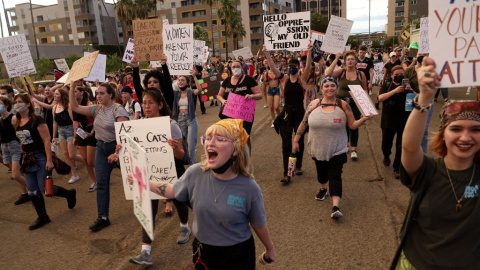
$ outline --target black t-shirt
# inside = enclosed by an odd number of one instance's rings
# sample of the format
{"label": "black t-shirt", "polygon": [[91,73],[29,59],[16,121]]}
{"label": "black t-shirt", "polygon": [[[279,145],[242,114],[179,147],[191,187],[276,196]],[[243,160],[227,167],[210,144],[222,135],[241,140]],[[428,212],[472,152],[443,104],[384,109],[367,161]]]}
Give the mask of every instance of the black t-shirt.
{"label": "black t-shirt", "polygon": [[360,60],[359,59],[356,65],[357,70],[359,70],[363,72],[366,76],[367,81],[371,80],[370,79],[370,69],[374,69],[374,65],[371,59],[367,57],[365,57],[362,61]]}
{"label": "black t-shirt", "polygon": [[225,89],[225,95],[224,99],[227,100],[230,92],[243,96],[245,96],[248,94],[253,94],[252,90],[250,89],[258,85],[255,79],[250,76],[246,75],[241,75],[245,77],[240,79],[236,85],[232,85],[231,82],[231,78],[233,77],[229,77],[223,81],[222,85]]}
{"label": "black t-shirt", "polygon": [[284,96],[285,102],[285,106],[303,106],[304,89],[300,82],[300,77],[298,77],[296,82],[291,82],[290,78],[288,77],[285,85]]}
{"label": "black t-shirt", "polygon": [[[83,128],[88,126],[88,121],[87,116],[81,114],[75,113],[77,112],[72,111],[73,120],[80,123],[81,127]],[[87,106],[88,101],[85,99],[83,100],[82,100],[80,105],[83,106]]]}
{"label": "black t-shirt", "polygon": [[[44,144],[42,139],[37,129],[39,125],[46,124],[45,120],[41,117],[35,114],[26,124],[22,126],[18,126],[16,129],[16,136],[20,141],[23,151],[26,152],[44,151]],[[21,121],[18,118],[17,121]]]}
{"label": "black t-shirt", "polygon": [[0,131],[1,143],[7,143],[11,142],[15,140],[18,141],[18,139],[15,135],[15,130],[11,122],[13,115],[14,114],[10,114],[7,118],[4,119],[0,117]]}
{"label": "black t-shirt", "polygon": [[[404,127],[408,118],[410,111],[405,111],[405,106],[406,96],[409,91],[403,91],[405,92],[395,94],[388,99],[383,102],[381,121],[381,128],[400,128]],[[392,83],[385,83],[380,90],[379,95],[390,92],[398,87]]]}
{"label": "black t-shirt", "polygon": [[386,76],[389,77],[391,76],[391,70],[394,66],[399,65],[401,65],[401,61],[400,60],[396,60],[394,63],[390,62],[384,65],[384,69],[385,68],[387,69],[387,73]]}

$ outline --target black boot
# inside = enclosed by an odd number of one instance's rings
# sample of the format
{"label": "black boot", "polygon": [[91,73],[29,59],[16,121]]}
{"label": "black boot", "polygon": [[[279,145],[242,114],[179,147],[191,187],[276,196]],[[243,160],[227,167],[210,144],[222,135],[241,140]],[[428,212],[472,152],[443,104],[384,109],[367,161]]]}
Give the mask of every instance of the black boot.
{"label": "black boot", "polygon": [[34,230],[39,228],[50,222],[50,220],[46,212],[44,199],[42,194],[38,194],[40,195],[33,196],[30,198],[33,204],[38,216],[37,220],[31,225],[29,227],[30,230]]}
{"label": "black boot", "polygon": [[211,107],[214,105],[214,101],[212,100],[210,104],[210,108]]}
{"label": "black boot", "polygon": [[73,209],[75,207],[76,203],[76,190],[74,189],[66,190],[65,188],[58,186],[57,187],[57,191],[55,195],[61,197],[62,197],[67,199],[68,207],[69,209]]}

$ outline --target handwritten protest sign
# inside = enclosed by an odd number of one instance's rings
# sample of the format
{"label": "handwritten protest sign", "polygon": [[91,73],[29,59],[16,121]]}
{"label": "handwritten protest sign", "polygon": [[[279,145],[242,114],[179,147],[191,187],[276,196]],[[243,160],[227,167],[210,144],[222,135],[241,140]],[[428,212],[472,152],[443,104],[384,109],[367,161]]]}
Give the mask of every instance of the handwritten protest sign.
{"label": "handwritten protest sign", "polygon": [[291,50],[289,51],[305,49],[308,47],[310,36],[310,12],[289,13],[270,15],[263,15],[264,31],[264,37],[266,49],[270,51],[275,50]]}
{"label": "handwritten protest sign", "polygon": [[369,96],[365,91],[360,85],[349,85],[350,90],[349,92],[357,106],[360,110],[363,116],[377,115],[378,113],[375,108]]}
{"label": "handwritten protest sign", "polygon": [[436,72],[440,75],[442,87],[456,87],[480,85],[480,47],[479,20],[479,5],[466,1],[436,0],[435,1],[429,0],[429,45],[429,49],[430,57],[436,60]]}
{"label": "handwritten protest sign", "polygon": [[162,64],[161,66],[161,61],[150,61],[150,64],[152,68],[161,68]]}
{"label": "handwritten protest sign", "polygon": [[134,54],[134,40],[131,38],[129,38],[124,54],[122,61],[127,63],[131,63],[131,59],[133,58]]}
{"label": "handwritten protest sign", "polygon": [[375,85],[379,85],[381,82],[383,78],[383,74],[384,64],[383,62],[379,62],[374,64],[374,76],[372,82]]}
{"label": "handwritten protest sign", "polygon": [[423,54],[429,53],[429,34],[428,21],[429,21],[428,17],[423,17],[425,18],[420,18],[420,39],[419,44],[418,53]]}
{"label": "handwritten protest sign", "polygon": [[323,39],[324,33],[319,32],[317,31],[311,30],[311,36],[310,40],[312,44],[313,44],[315,40],[319,40],[323,42]]}
{"label": "handwritten protest sign", "polygon": [[54,61],[57,68],[65,73],[68,73],[70,70],[66,61],[63,57],[62,59],[55,59]]}
{"label": "handwritten protest sign", "polygon": [[[100,82],[105,82],[106,80],[106,59],[107,59],[106,55],[102,54],[98,54],[98,55],[95,60],[94,64],[88,77],[84,78],[85,81],[95,82],[97,80]],[[88,52],[84,52],[84,56],[85,56],[91,53]]]}
{"label": "handwritten protest sign", "polygon": [[75,61],[72,67],[65,82],[67,84],[74,81],[88,77],[99,53],[99,51],[95,52],[87,55]]}
{"label": "handwritten protest sign", "polygon": [[4,38],[0,38],[0,52],[2,56],[9,78],[18,77],[22,75],[35,74],[36,72],[35,66],[24,34],[19,35],[6,37]]}
{"label": "handwritten protest sign", "polygon": [[253,122],[255,111],[256,102],[254,99],[246,100],[244,96],[238,95],[233,93],[229,93],[227,101],[223,110],[223,115],[231,117],[237,119],[242,119],[249,122]]}
{"label": "handwritten protest sign", "polygon": [[206,63],[208,60],[209,54],[209,50],[208,46],[205,46],[204,49],[203,59],[203,63]]}
{"label": "handwritten protest sign", "polygon": [[350,51],[351,47],[351,45],[346,45],[344,48],[345,51]]}
{"label": "handwritten protest sign", "polygon": [[364,41],[363,40],[362,45],[368,46],[366,47],[371,47],[373,43],[373,41]]}
{"label": "handwritten protest sign", "polygon": [[[173,183],[177,181],[176,169],[174,161],[173,149],[166,141],[171,138],[170,117],[157,117],[132,121],[116,122],[115,127],[116,141],[122,145],[119,155],[122,177],[125,195],[127,200],[133,200],[132,186],[130,186],[127,180],[127,174],[132,173],[129,155],[131,151],[126,135],[128,135],[144,149],[147,154],[148,160],[152,161],[148,168],[150,175],[149,180],[152,180],[165,183]],[[161,199],[164,198],[154,193],[150,193],[151,199]]]}
{"label": "handwritten protest sign", "polygon": [[250,47],[245,47],[238,50],[232,51],[232,52],[237,60],[240,56],[243,57],[244,60],[250,59],[254,57]]}
{"label": "handwritten protest sign", "polygon": [[163,37],[163,46],[164,52],[168,59],[167,63],[171,75],[189,75],[193,65],[194,46],[193,45],[193,24],[172,24],[164,26]]}
{"label": "handwritten protest sign", "polygon": [[218,94],[221,84],[221,78],[217,76],[213,76],[204,78],[198,80],[200,84],[202,89],[200,93],[200,97],[203,102],[204,102],[215,99],[217,94]]}
{"label": "handwritten protest sign", "polygon": [[343,18],[332,15],[324,38],[322,46],[322,50],[329,53],[336,53],[340,52],[341,53],[344,51],[351,29],[353,25],[353,21]]}
{"label": "handwritten protest sign", "polygon": [[127,134],[125,136],[127,140],[127,144],[130,150],[129,153],[130,169],[134,178],[132,191],[133,193],[133,212],[152,241],[154,239],[153,230],[153,218],[151,204],[149,180],[150,176],[149,171],[149,164],[146,152]]}
{"label": "handwritten protest sign", "polygon": [[61,77],[61,78],[56,81],[57,84],[61,83],[64,84],[67,82],[68,78],[70,73],[66,73],[66,74]]}
{"label": "handwritten protest sign", "polygon": [[162,18],[158,19],[136,20],[131,21],[133,25],[134,43],[134,48],[135,56],[136,60],[140,62],[142,61],[161,60],[163,53],[162,26]]}
{"label": "handwritten protest sign", "polygon": [[163,19],[165,20],[162,20],[163,25],[168,25],[169,23],[168,19]]}
{"label": "handwritten protest sign", "polygon": [[204,53],[205,41],[198,40],[194,40],[194,56],[193,54],[194,63],[197,65],[203,65],[204,55]]}
{"label": "handwritten protest sign", "polygon": [[312,59],[314,62],[318,62],[323,56],[325,53],[325,52],[321,50],[322,45],[323,41],[323,35],[319,35],[317,40],[316,40],[311,44],[313,44],[312,53]]}

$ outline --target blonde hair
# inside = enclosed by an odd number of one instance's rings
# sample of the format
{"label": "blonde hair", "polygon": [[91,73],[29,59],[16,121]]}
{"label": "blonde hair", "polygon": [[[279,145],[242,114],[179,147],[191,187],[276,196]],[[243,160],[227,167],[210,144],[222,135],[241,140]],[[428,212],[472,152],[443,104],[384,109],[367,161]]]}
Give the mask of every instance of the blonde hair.
{"label": "blonde hair", "polygon": [[[232,143],[235,149],[238,154],[236,156],[232,156],[233,162],[231,167],[234,173],[252,178],[254,178],[253,173],[253,166],[251,162],[249,148],[247,143],[243,148],[237,147]],[[228,138],[231,141],[233,141],[233,138],[226,128],[220,125],[211,125],[206,131],[205,135],[216,135]],[[201,159],[202,165],[201,167],[204,172],[210,170],[207,161],[206,154],[203,154]]]}

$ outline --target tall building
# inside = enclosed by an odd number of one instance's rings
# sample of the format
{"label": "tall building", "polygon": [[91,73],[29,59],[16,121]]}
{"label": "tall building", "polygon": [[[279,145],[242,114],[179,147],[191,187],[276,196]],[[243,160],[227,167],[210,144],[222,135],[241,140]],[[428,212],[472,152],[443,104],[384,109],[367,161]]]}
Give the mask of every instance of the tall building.
{"label": "tall building", "polygon": [[347,17],[346,6],[346,0],[301,0],[301,11],[309,11],[321,14],[327,16],[328,18],[332,15],[345,18]]}
{"label": "tall building", "polygon": [[29,3],[16,4],[13,8],[6,9],[7,17],[7,24],[10,35],[17,35],[21,33],[25,34],[28,44],[35,44],[34,35],[38,44],[67,44],[71,45],[94,44],[117,44],[117,36],[114,34],[120,35],[119,42],[123,43],[120,24],[115,17],[114,5],[106,3],[104,8],[102,1],[94,0],[64,0],[53,5],[32,5],[33,17],[33,24],[35,27],[35,33],[33,32],[32,23],[32,17]]}
{"label": "tall building", "polygon": [[387,36],[396,36],[401,34],[401,32],[405,25],[413,21],[413,20],[428,16],[428,0],[388,0],[388,15]]}

